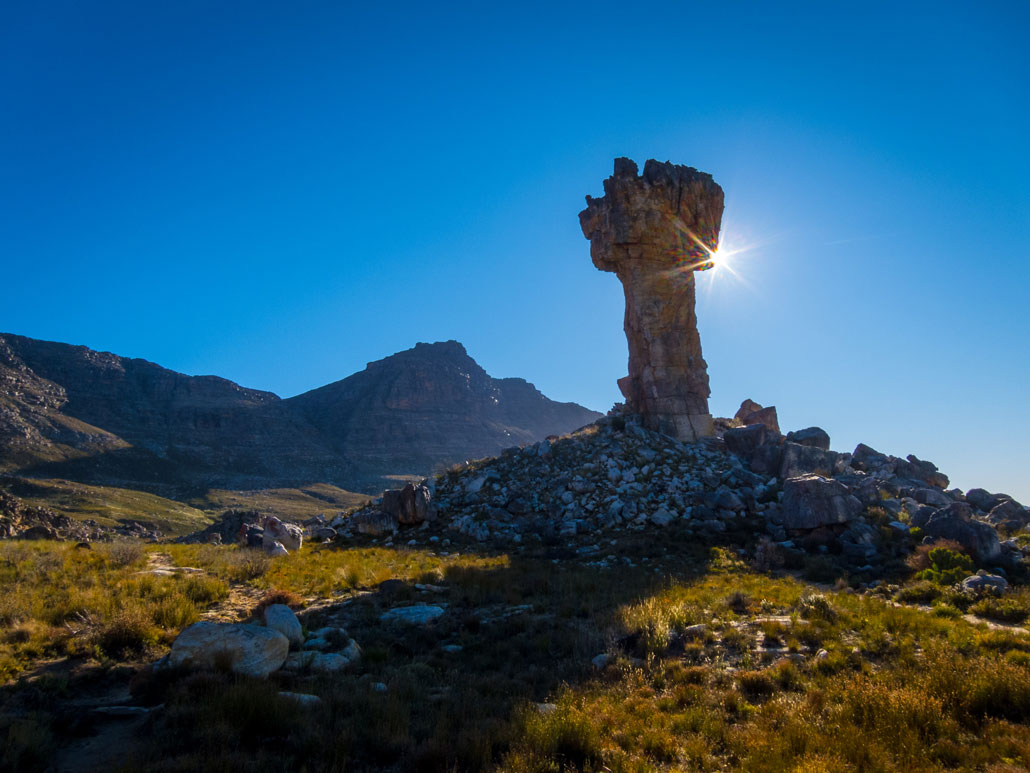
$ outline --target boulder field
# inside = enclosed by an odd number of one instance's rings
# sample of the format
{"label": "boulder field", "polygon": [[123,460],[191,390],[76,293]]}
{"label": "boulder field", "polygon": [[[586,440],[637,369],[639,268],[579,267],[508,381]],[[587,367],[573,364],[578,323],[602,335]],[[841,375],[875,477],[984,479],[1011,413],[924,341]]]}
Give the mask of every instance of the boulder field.
{"label": "boulder field", "polygon": [[718,436],[688,443],[646,428],[639,416],[614,412],[576,433],[516,448],[385,495],[365,508],[307,528],[329,528],[346,542],[370,537],[446,546],[464,540],[517,550],[540,543],[560,546],[602,565],[618,561],[603,544],[624,531],[650,532],[659,540],[663,529],[675,528],[701,539],[732,543],[744,551],[773,548],[789,566],[814,555],[827,555],[848,571],[874,581],[919,544],[947,540],[959,543],[980,565],[1004,570],[1018,565],[1025,554],[1018,541],[999,537],[998,523],[1010,532],[1030,523],[1030,511],[1007,495],[947,488],[949,479],[931,463],[911,455],[904,459],[880,453],[862,443],[851,454],[830,450],[829,435],[817,426],[784,435],[772,428],[776,410],[758,407],[772,421],[741,426],[739,420],[715,419]]}

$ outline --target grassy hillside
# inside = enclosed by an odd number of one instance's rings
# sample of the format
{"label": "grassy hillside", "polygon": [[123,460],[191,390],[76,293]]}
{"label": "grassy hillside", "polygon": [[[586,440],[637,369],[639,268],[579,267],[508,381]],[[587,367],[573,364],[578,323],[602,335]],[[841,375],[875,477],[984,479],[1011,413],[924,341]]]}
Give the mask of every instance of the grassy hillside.
{"label": "grassy hillside", "polygon": [[9,483],[9,490],[29,505],[44,506],[57,512],[79,520],[92,519],[103,525],[112,526],[125,521],[136,521],[156,527],[169,536],[186,534],[203,528],[212,522],[214,515],[187,504],[141,491],[110,486],[91,485],[59,479],[30,479],[18,478]]}
{"label": "grassy hillside", "polygon": [[262,513],[275,514],[288,520],[301,520],[310,518],[320,513],[330,517],[337,513],[365,504],[370,496],[352,492],[327,484],[312,484],[301,488],[286,488],[249,491],[235,491],[212,489],[202,496],[190,500],[191,505],[202,510],[220,512],[227,509],[256,510]]}

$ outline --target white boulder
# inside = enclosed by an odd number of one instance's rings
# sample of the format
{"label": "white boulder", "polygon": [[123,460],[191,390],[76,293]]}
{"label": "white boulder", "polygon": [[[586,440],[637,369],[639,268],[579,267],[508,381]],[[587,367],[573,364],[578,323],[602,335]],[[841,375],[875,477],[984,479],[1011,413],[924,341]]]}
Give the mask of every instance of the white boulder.
{"label": "white boulder", "polygon": [[267,627],[251,624],[218,623],[203,620],[183,630],[173,643],[169,657],[169,664],[174,667],[211,668],[228,666],[233,673],[262,678],[279,669],[286,660],[289,649],[289,639],[278,631]]}
{"label": "white boulder", "polygon": [[288,606],[281,604],[272,604],[265,608],[264,615],[265,624],[269,628],[280,632],[288,639],[290,643],[298,646],[303,643],[304,638],[301,624],[295,614]]}

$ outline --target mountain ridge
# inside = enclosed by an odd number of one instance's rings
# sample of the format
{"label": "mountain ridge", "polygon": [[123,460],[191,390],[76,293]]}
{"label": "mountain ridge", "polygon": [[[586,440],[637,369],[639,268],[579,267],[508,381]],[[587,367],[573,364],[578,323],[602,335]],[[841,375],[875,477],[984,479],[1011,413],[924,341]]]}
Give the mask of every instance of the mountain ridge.
{"label": "mountain ridge", "polygon": [[247,388],[217,375],[189,376],[140,358],[129,358],[80,346],[4,333],[0,335],[0,472],[31,475],[51,475],[86,482],[142,484],[152,489],[210,486],[242,489],[324,482],[362,491],[382,488],[389,474],[426,474],[439,465],[497,452],[506,447],[569,431],[601,415],[572,403],[552,402],[522,378],[492,379],[457,341],[425,343],[373,362],[353,375],[284,400],[270,391]]}

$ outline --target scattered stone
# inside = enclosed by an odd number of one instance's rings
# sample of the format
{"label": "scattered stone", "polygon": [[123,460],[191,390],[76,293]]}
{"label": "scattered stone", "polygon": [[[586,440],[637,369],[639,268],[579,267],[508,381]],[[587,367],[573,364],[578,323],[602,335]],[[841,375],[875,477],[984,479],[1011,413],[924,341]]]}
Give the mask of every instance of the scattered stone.
{"label": "scattered stone", "polygon": [[608,666],[612,661],[612,656],[606,653],[602,653],[592,658],[591,663],[595,669],[602,670]]}

